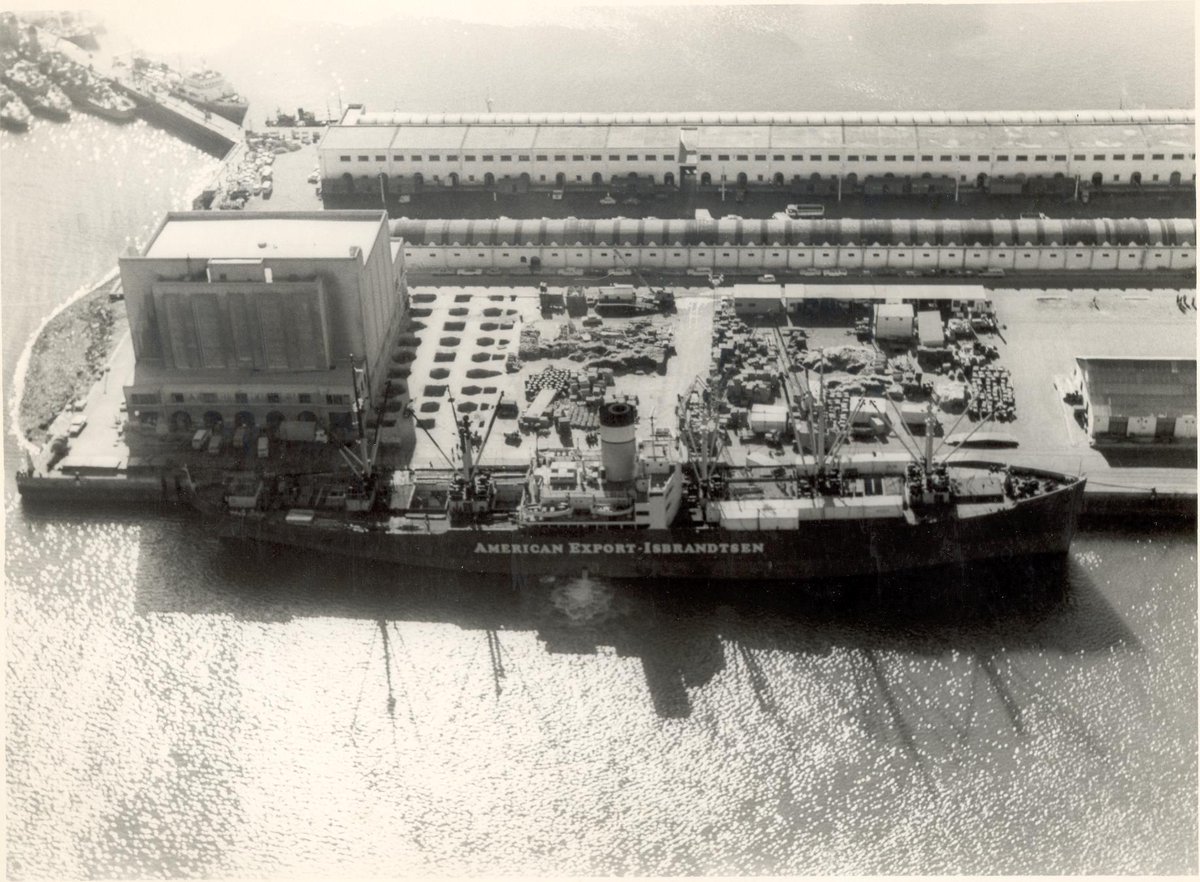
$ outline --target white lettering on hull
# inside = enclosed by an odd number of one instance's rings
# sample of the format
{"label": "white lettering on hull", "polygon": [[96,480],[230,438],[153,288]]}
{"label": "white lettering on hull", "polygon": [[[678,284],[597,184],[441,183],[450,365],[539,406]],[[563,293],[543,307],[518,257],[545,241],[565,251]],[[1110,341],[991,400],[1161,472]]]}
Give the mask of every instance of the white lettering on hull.
{"label": "white lettering on hull", "polygon": [[766,544],[761,542],[659,543],[645,542],[639,543],[484,543],[480,542],[475,545],[474,554],[532,555],[542,554],[553,555],[569,554],[574,555],[717,555],[764,554]]}

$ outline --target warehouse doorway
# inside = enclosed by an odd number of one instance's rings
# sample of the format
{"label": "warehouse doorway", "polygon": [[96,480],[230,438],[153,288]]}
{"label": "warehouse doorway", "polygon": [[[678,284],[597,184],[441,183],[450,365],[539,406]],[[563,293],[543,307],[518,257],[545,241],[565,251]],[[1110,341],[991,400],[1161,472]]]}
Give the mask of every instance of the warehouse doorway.
{"label": "warehouse doorway", "polygon": [[1092,186],[1097,187],[1101,187],[1103,179],[1103,174],[1100,172],[1095,172],[1092,176],[1091,180]]}

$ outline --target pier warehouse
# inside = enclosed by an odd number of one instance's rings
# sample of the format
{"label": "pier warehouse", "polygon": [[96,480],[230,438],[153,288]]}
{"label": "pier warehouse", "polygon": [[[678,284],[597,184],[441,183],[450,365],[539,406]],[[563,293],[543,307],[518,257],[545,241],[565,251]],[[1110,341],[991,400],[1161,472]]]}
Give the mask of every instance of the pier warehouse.
{"label": "pier warehouse", "polygon": [[955,193],[959,186],[989,192],[1073,192],[1078,188],[1195,186],[1194,111],[1177,110],[797,113],[793,112],[445,114],[371,112],[353,104],[323,137],[318,150],[323,189],[330,193],[414,193],[430,187],[472,187],[519,192],[526,189],[602,188],[640,183],[677,188],[688,182],[700,187],[784,187],[797,194],[832,196],[847,192]]}
{"label": "pier warehouse", "polygon": [[1076,361],[1076,378],[1088,418],[1087,429],[1094,445],[1140,439],[1169,439],[1196,444],[1196,359],[1120,357],[1078,357]]}
{"label": "pier warehouse", "polygon": [[713,220],[612,219],[590,219],[396,220],[391,233],[404,241],[405,263],[408,273],[454,273],[460,270],[497,270],[504,273],[592,272],[628,266],[662,272],[781,273],[829,270],[1002,271],[1178,271],[1196,268],[1196,224],[1193,218],[1161,219],[880,220],[754,220],[727,218]]}
{"label": "pier warehouse", "polygon": [[[355,385],[377,403],[386,375],[385,356],[395,341],[404,312],[403,253],[390,239],[384,211],[325,211],[321,212],[169,212],[140,256],[121,257],[120,268],[136,361],[133,383],[123,389],[132,423],[144,429],[183,432],[199,426],[277,426],[285,420],[320,421],[345,434],[356,430],[352,404]],[[363,376],[354,380],[351,357]]]}

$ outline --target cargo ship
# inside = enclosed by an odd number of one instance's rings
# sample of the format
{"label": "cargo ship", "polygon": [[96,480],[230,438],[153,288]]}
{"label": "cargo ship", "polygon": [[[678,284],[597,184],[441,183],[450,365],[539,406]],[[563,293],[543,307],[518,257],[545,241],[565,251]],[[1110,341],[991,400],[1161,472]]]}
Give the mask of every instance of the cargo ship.
{"label": "cargo ship", "polygon": [[185,74],[178,78],[171,89],[171,94],[183,99],[205,111],[214,113],[238,125],[242,124],[250,103],[234,90],[216,70],[204,69]]}
{"label": "cargo ship", "polygon": [[636,439],[637,406],[611,401],[600,407],[599,451],[564,447],[538,450],[526,470],[486,469],[475,465],[496,417],[480,441],[465,416],[458,428],[457,463],[450,469],[374,470],[366,443],[346,458],[354,470],[349,479],[311,476],[248,477],[230,481],[223,496],[222,539],[287,546],[461,572],[542,575],[579,573],[618,578],[682,578],[716,580],[834,580],[1067,553],[1083,501],[1084,478],[984,461],[935,461],[929,429],[924,458],[839,457],[827,447],[824,408],[816,406],[815,451],[805,463],[735,466],[721,458],[720,429],[700,390],[680,398],[678,429],[657,428],[644,440]]}
{"label": "cargo ship", "polygon": [[28,128],[31,117],[29,110],[17,95],[7,87],[0,85],[0,125],[11,130],[22,131]]}
{"label": "cargo ship", "polygon": [[31,111],[49,118],[64,121],[70,120],[71,115],[71,104],[67,95],[39,70],[36,65],[25,59],[19,59],[12,53],[6,53],[0,62],[3,67],[0,79],[22,98]]}
{"label": "cargo ship", "polygon": [[43,73],[56,83],[73,103],[85,110],[116,122],[128,122],[136,117],[136,105],[130,98],[116,92],[106,80],[59,52],[49,52],[42,56],[39,66]]}

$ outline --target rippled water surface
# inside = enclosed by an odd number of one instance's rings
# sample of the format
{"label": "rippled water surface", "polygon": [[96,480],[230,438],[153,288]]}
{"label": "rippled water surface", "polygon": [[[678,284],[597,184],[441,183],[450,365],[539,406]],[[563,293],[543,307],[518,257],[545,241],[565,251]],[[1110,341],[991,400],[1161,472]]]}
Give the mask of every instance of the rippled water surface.
{"label": "rippled water surface", "polygon": [[[787,600],[796,588],[460,578],[290,553],[278,557],[220,545],[182,513],[45,513],[20,507],[6,469],[6,867],[10,878],[401,873],[1196,873],[1196,542],[1190,533],[1083,532],[1065,566],[858,586],[852,604]],[[145,124],[118,127],[82,116],[64,127],[40,121],[28,135],[0,134],[4,391],[7,397],[19,351],[49,309],[104,273],[130,237],[145,237],[162,212],[184,199],[212,162]],[[1174,67],[1171,38],[1162,22],[1132,34],[1089,98],[1035,101],[1022,78],[991,84],[996,106],[1113,105],[1109,86],[1122,82],[1149,105],[1191,102],[1191,56]],[[923,105],[904,96],[926,87],[889,75],[895,49],[860,9],[820,14],[825,31],[857,36],[844,51],[852,79],[810,85],[819,94],[804,106]],[[985,106],[981,78],[970,79],[982,45],[987,65],[1014,55],[1026,39],[1011,12],[975,11],[944,33],[927,32],[941,74],[952,85],[943,106]],[[758,19],[710,24],[679,40],[706,60],[650,106],[731,106],[724,82],[745,75],[746,54],[727,57],[704,48],[801,43],[794,21],[783,35],[763,35]],[[264,55],[241,75],[232,62],[229,73],[259,105],[311,102],[307,67],[291,91],[279,72],[304,43],[260,41]],[[434,65],[415,105],[474,101],[475,75],[453,63],[455,29],[436,31],[440,42],[417,47]],[[605,78],[543,80],[561,91],[523,102],[529,107],[607,107],[646,86],[605,69]],[[1095,13],[1094,29],[1064,18],[1053,62],[1071,86],[1086,90],[1087,76],[1073,76],[1116,29],[1111,11]],[[319,45],[353,94],[358,47],[342,31]],[[939,605],[885,602],[886,596],[938,594]],[[903,31],[916,41],[930,27],[915,11]],[[574,45],[601,52],[601,39],[573,35]],[[782,109],[796,103],[785,96],[753,103]],[[387,78],[362,85],[375,97]]]}

